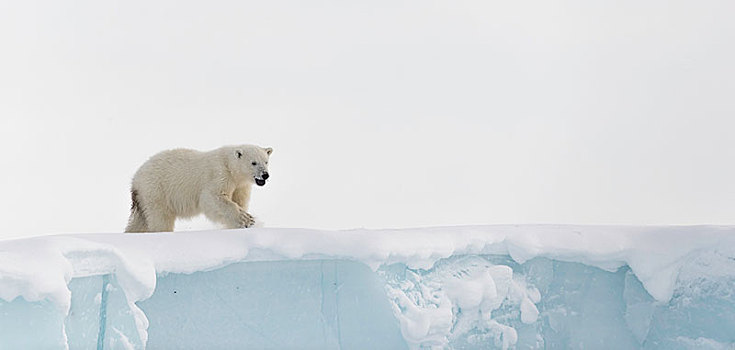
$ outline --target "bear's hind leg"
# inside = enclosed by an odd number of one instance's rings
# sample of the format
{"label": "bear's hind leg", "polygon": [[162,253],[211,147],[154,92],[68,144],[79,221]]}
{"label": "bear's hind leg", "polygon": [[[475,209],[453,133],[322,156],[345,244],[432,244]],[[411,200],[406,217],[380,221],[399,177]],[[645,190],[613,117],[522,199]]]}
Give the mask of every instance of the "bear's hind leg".
{"label": "bear's hind leg", "polygon": [[175,222],[175,216],[168,213],[162,210],[157,210],[147,209],[145,212],[146,221],[148,228],[148,232],[169,232],[173,231]]}
{"label": "bear's hind leg", "polygon": [[143,214],[140,200],[137,188],[131,188],[131,211],[127,226],[124,232],[148,232],[148,229],[145,217]]}
{"label": "bear's hind leg", "polygon": [[129,218],[128,224],[125,230],[126,233],[143,232],[149,232],[146,222],[145,218],[141,212],[137,211],[132,211]]}

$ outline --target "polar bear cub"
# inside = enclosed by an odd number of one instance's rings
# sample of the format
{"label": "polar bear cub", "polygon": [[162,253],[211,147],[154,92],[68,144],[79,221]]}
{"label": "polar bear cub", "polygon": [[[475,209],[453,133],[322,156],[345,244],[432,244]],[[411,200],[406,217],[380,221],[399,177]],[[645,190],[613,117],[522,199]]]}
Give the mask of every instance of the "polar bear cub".
{"label": "polar bear cub", "polygon": [[254,224],[254,217],[247,212],[253,182],[262,187],[269,177],[268,168],[268,160],[273,150],[252,145],[227,146],[207,152],[185,149],[179,149],[164,151],[153,156],[139,168],[133,178],[131,190],[132,200],[131,212],[125,232],[152,232],[173,231],[175,219],[192,217],[204,213],[209,220],[222,224],[228,228],[238,228],[249,227]]}

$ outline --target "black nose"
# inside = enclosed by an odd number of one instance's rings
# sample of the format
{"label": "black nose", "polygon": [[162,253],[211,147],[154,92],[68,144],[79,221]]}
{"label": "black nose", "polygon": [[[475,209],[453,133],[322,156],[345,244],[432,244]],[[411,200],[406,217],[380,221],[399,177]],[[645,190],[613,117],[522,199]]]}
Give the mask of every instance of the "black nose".
{"label": "black nose", "polygon": [[262,174],[262,178],[263,180],[267,180],[269,178],[269,174],[267,172]]}

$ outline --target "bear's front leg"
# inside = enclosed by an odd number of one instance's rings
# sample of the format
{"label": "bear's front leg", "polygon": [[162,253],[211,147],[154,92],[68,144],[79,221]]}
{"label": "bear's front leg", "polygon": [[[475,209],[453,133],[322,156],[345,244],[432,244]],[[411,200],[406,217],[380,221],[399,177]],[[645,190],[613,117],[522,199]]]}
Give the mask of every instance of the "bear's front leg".
{"label": "bear's front leg", "polygon": [[226,194],[216,192],[206,191],[200,196],[200,207],[204,213],[210,220],[224,224],[228,228],[244,228],[251,227],[255,221],[253,217],[238,205]]}
{"label": "bear's front leg", "polygon": [[254,225],[255,221],[255,219],[252,215],[241,209],[239,212],[239,219],[238,223],[239,227],[243,227],[248,228]]}
{"label": "bear's front leg", "polygon": [[233,193],[232,198],[233,201],[240,206],[243,210],[247,211],[251,193],[251,185],[242,185],[244,186],[237,187]]}

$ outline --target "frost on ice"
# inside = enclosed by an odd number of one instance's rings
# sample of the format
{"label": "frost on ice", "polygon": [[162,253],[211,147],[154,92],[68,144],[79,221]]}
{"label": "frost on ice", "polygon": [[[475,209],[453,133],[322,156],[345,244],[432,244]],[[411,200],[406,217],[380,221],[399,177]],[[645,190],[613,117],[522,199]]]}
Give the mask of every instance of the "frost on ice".
{"label": "frost on ice", "polygon": [[380,270],[387,280],[387,293],[393,304],[395,316],[400,320],[402,333],[412,348],[427,347],[445,347],[451,342],[464,338],[469,343],[481,344],[489,342],[500,348],[506,349],[518,342],[515,328],[504,324],[493,317],[493,312],[503,306],[507,312],[518,314],[524,323],[535,323],[539,312],[531,300],[540,301],[540,296],[537,289],[530,287],[518,276],[514,279],[513,271],[509,266],[493,264],[479,256],[467,256],[440,262],[429,271],[403,270],[403,276],[398,276],[388,268]]}

